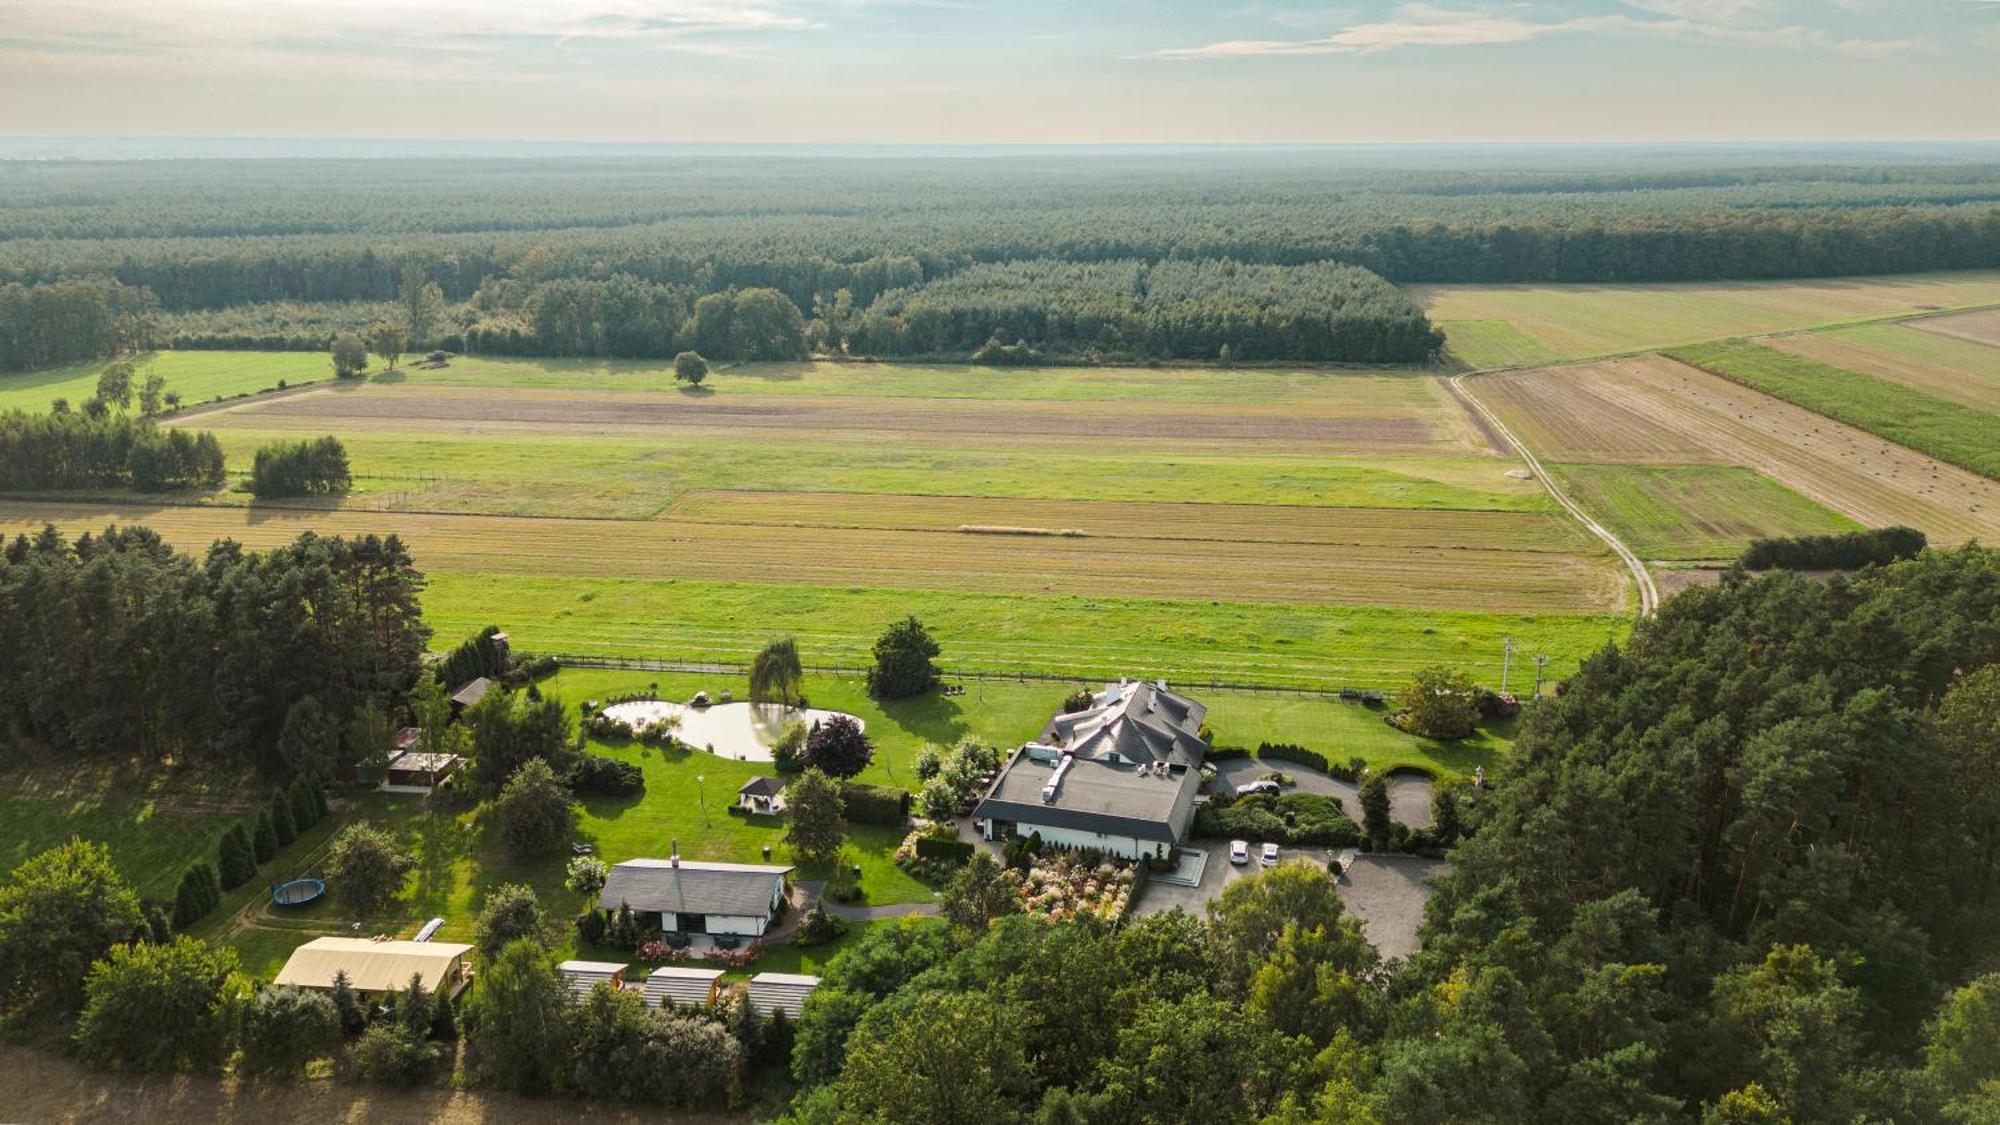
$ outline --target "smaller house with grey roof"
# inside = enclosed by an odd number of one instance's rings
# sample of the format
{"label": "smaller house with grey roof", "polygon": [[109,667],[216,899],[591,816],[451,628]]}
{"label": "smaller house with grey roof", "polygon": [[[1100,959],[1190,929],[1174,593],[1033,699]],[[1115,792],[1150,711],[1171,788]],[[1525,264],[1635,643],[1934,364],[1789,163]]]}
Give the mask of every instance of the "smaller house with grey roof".
{"label": "smaller house with grey roof", "polygon": [[1086,709],[1054,716],[1038,740],[1018,749],[985,793],[973,813],[978,828],[988,840],[1039,834],[1046,844],[1100,851],[1129,858],[1166,857],[1189,837],[1208,744],[1200,735],[1205,706],[1169,691],[1164,683],[1120,682],[1095,695]]}
{"label": "smaller house with grey roof", "polygon": [[759,937],[768,929],[786,899],[789,866],[747,864],[682,860],[677,855],[666,859],[631,859],[612,866],[598,903],[602,910],[614,910],[628,905],[644,928],[658,927],[662,932]]}

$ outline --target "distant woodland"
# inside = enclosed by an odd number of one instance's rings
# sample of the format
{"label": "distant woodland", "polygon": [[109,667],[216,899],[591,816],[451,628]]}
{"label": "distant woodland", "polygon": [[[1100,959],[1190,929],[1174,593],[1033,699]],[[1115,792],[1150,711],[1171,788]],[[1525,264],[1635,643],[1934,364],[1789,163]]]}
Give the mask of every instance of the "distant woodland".
{"label": "distant woodland", "polygon": [[[2000,166],[1972,164],[1701,166],[1654,160],[1642,173],[1587,169],[1444,171],[1320,153],[1247,153],[1179,156],[920,158],[585,157],[535,160],[18,162],[0,165],[0,369],[47,366],[145,345],[322,349],[335,332],[363,329],[434,287],[435,303],[412,345],[504,354],[670,356],[689,347],[720,360],[820,353],[1009,361],[1195,359],[1267,360],[1424,363],[1440,344],[1421,312],[1392,282],[1613,282],[1798,277],[2000,266]],[[750,330],[733,328],[748,292]]]}

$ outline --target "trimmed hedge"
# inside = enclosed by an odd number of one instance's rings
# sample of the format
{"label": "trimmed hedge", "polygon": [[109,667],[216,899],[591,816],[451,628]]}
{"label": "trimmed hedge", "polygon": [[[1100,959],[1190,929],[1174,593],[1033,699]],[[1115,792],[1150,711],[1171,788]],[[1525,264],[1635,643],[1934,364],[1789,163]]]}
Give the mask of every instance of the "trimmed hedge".
{"label": "trimmed hedge", "polygon": [[640,793],[644,788],[644,773],[639,766],[606,756],[592,755],[582,759],[571,779],[571,790],[581,795],[628,796]]}
{"label": "trimmed hedge", "polygon": [[908,821],[911,798],[909,792],[891,787],[848,781],[842,781],[841,786],[845,814],[848,822],[900,828]]}
{"label": "trimmed hedge", "polygon": [[1250,756],[1250,750],[1238,747],[1218,747],[1210,749],[1206,756],[1206,760],[1211,761],[1246,759]]}
{"label": "trimmed hedge", "polygon": [[963,840],[919,837],[914,846],[918,856],[928,859],[937,859],[956,864],[963,864],[969,861],[974,853],[974,845]]}
{"label": "trimmed hedge", "polygon": [[1359,773],[1353,766],[1333,763],[1320,753],[1295,744],[1262,742],[1258,745],[1257,756],[1262,760],[1291,762],[1317,770],[1339,780],[1354,782],[1358,780]]}

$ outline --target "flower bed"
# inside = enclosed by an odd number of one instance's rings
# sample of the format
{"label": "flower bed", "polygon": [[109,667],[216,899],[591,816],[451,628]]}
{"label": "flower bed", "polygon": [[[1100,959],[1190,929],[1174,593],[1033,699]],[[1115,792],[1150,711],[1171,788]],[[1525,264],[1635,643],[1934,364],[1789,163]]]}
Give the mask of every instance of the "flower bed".
{"label": "flower bed", "polygon": [[1106,922],[1114,922],[1124,914],[1133,892],[1134,874],[1132,866],[1105,859],[1091,866],[1065,853],[1039,860],[1026,872],[1010,870],[1003,876],[1017,883],[1026,912],[1058,922],[1092,915]]}
{"label": "flower bed", "polygon": [[964,865],[964,858],[954,860],[943,856],[921,854],[918,842],[927,838],[947,838],[947,835],[935,835],[941,832],[948,834],[948,838],[955,840],[957,835],[946,825],[931,824],[911,831],[903,840],[893,855],[893,861],[898,867],[919,880],[933,884],[941,884],[947,881],[958,868]]}

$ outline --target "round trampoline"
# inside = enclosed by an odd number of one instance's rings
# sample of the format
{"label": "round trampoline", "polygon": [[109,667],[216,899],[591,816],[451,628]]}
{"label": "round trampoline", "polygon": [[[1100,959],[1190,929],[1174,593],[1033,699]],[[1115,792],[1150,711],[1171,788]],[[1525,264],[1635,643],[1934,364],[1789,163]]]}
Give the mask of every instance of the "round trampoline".
{"label": "round trampoline", "polygon": [[325,891],[325,881],[317,878],[300,878],[275,886],[271,891],[271,900],[275,906],[296,906],[311,902],[322,896]]}

